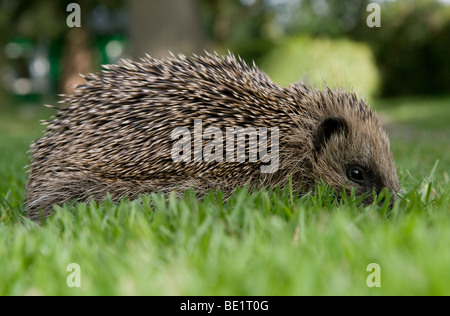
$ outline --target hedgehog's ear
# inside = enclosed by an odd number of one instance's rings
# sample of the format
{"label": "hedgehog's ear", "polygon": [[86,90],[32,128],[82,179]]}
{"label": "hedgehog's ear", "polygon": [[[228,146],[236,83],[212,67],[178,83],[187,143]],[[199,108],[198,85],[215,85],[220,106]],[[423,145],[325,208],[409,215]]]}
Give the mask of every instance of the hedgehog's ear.
{"label": "hedgehog's ear", "polygon": [[347,136],[348,132],[348,124],[344,119],[336,117],[328,117],[322,121],[317,130],[315,135],[314,144],[317,153],[319,153],[327,142],[333,135],[340,134]]}

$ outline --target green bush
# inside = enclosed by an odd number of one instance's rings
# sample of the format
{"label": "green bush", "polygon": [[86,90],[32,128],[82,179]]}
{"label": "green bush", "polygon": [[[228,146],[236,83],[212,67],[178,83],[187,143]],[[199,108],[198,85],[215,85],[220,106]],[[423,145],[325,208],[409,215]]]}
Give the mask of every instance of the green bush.
{"label": "green bush", "polygon": [[332,87],[342,87],[352,89],[358,93],[365,95],[372,95],[376,92],[378,84],[378,75],[373,56],[369,48],[366,44],[353,42],[349,40],[314,39],[306,36],[289,37],[279,44],[276,49],[272,50],[261,63],[262,67],[274,81],[281,85],[288,85],[302,80],[315,86],[323,87],[325,84]]}
{"label": "green bush", "polygon": [[382,83],[380,92],[382,96],[433,94],[450,92],[450,6],[445,7],[437,2],[427,1],[398,1],[391,4],[384,4],[381,9],[382,26],[376,30],[362,27],[363,32],[361,35],[363,40],[370,43],[373,48]]}
{"label": "green bush", "polygon": [[[380,88],[378,92],[382,96],[410,95],[450,93],[450,6],[436,0],[413,0],[379,1],[381,27],[369,27],[366,22],[370,13],[366,9],[371,0],[353,0],[349,1],[325,0],[316,2],[308,0],[303,0],[292,6],[290,17],[287,30],[289,34],[309,34],[314,37],[325,36],[333,38],[347,37],[370,45],[380,74]],[[348,73],[353,76],[355,67],[348,67]],[[353,57],[351,53],[349,60]]]}

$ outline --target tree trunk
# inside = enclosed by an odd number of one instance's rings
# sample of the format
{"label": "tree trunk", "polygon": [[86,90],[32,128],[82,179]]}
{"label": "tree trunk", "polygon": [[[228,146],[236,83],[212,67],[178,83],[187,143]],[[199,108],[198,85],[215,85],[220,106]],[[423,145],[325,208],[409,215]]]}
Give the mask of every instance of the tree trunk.
{"label": "tree trunk", "polygon": [[88,75],[88,73],[93,71],[93,64],[92,51],[89,45],[89,35],[85,28],[73,28],[67,33],[65,43],[65,49],[63,55],[63,71],[61,81],[61,90],[65,93],[71,93],[77,85],[84,84],[86,80],[79,74]]}
{"label": "tree trunk", "polygon": [[129,28],[131,44],[131,53],[135,58],[140,57],[144,57],[146,53],[154,57],[158,57],[167,56],[170,51],[175,54],[181,53],[186,54],[197,53],[201,53],[206,47],[205,39],[201,24],[200,7],[200,0],[128,0],[130,19]]}

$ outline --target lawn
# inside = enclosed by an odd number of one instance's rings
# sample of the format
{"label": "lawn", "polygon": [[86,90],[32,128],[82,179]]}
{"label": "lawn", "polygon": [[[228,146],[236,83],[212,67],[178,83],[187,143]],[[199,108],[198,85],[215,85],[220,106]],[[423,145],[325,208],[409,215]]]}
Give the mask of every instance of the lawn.
{"label": "lawn", "polygon": [[[40,226],[23,218],[22,213],[26,177],[27,149],[31,141],[40,135],[39,119],[47,118],[52,112],[38,107],[5,107],[0,117],[0,245],[0,295],[225,295],[450,295],[450,247],[450,185],[449,181],[450,161],[450,97],[431,98],[400,98],[373,102],[386,123],[405,196],[389,213],[385,206],[358,207],[355,197],[338,204],[324,186],[307,197],[297,197],[287,190],[280,192],[276,189],[250,194],[243,187],[226,203],[222,203],[220,192],[201,201],[190,195],[182,199],[170,198],[168,204],[161,195],[145,196],[136,201],[122,201],[118,206],[108,201],[101,204],[79,204],[56,209],[56,213]],[[370,263],[378,264],[380,287],[369,287],[373,270],[367,269]],[[79,270],[80,287],[71,287],[74,275]],[[71,262],[79,269],[72,270]]]}

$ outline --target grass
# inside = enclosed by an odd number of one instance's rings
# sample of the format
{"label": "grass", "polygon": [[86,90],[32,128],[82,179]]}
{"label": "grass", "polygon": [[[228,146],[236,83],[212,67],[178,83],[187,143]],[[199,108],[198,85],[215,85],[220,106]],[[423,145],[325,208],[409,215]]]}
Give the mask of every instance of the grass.
{"label": "grass", "polygon": [[[449,137],[450,97],[418,100],[406,98],[376,101],[375,106],[383,116],[389,118],[387,125],[405,196],[389,213],[385,206],[358,207],[354,196],[338,204],[326,186],[320,186],[315,193],[304,197],[295,197],[288,191],[266,190],[251,195],[242,187],[226,204],[222,203],[220,192],[200,201],[191,193],[180,199],[170,198],[168,204],[162,195],[144,196],[136,201],[123,201],[117,205],[108,200],[102,203],[81,204],[56,208],[56,213],[41,226],[22,218],[27,159],[26,151],[30,142],[39,135],[38,118],[45,118],[50,113],[30,108],[4,109],[0,118],[0,239],[0,295],[289,295],[449,295],[450,231]],[[381,271],[381,287],[368,287],[366,282],[369,274],[366,267],[371,263],[379,264]],[[66,280],[73,275],[67,270],[69,263],[77,263],[81,270],[81,287],[69,287]],[[424,115],[429,108],[439,112],[438,119]]]}

